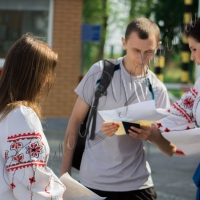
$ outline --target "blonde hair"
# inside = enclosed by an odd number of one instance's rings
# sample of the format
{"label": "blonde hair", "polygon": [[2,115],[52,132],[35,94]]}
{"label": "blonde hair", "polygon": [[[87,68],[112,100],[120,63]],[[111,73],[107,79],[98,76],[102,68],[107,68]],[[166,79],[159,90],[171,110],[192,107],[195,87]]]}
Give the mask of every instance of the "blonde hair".
{"label": "blonde hair", "polygon": [[11,48],[8,52],[6,56],[0,80],[0,113],[3,113],[1,119],[1,120],[12,110],[21,104],[31,107],[36,113],[41,118],[40,100],[47,97],[51,87],[54,77],[54,70],[56,66],[57,62],[58,56],[48,45],[39,39],[28,33],[22,36]]}

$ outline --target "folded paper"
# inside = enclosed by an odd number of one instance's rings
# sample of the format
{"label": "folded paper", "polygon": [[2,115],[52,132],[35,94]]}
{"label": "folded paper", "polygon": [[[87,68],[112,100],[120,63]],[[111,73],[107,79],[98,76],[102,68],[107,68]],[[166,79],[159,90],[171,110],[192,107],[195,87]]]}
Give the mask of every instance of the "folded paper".
{"label": "folded paper", "polygon": [[164,109],[160,109],[162,108],[156,109],[155,106],[155,101],[153,100],[149,100],[151,101],[146,101],[133,104],[123,107],[111,110],[108,110],[98,111],[104,121],[109,122],[117,122],[120,126],[115,134],[119,135],[123,135],[127,133],[126,132],[122,123],[122,121],[125,122],[131,122],[142,125],[149,125],[169,115],[169,113]]}

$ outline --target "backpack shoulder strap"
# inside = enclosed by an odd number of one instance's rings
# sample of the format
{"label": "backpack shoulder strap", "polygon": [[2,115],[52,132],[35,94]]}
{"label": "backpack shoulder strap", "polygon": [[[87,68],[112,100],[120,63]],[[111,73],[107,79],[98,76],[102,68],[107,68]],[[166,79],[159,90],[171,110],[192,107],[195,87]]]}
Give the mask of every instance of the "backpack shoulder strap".
{"label": "backpack shoulder strap", "polygon": [[151,92],[152,100],[154,100],[154,93],[152,84],[149,77],[148,79],[147,77],[147,87],[148,87],[150,94]]}
{"label": "backpack shoulder strap", "polygon": [[116,71],[117,66],[119,67],[117,64],[116,66],[117,61],[113,59],[104,59],[103,62],[104,66],[102,71],[102,75],[99,81],[99,83],[96,89],[95,94],[95,98],[100,98],[102,96],[106,95],[106,91],[111,81],[114,74],[115,69]]}
{"label": "backpack shoulder strap", "polygon": [[86,132],[87,134],[89,129],[90,123],[92,123],[92,125],[90,137],[91,140],[94,139],[95,135],[96,121],[97,109],[100,96],[101,97],[107,95],[107,89],[112,79],[115,70],[119,69],[119,65],[115,64],[118,62],[116,60],[112,59],[103,59],[104,65],[101,78],[95,92],[95,98],[90,110]]}

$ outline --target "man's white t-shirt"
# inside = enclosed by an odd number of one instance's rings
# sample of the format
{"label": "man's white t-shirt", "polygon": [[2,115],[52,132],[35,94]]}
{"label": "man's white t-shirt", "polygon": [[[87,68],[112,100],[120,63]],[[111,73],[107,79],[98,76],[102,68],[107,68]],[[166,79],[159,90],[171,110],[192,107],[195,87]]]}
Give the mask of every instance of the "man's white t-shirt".
{"label": "man's white t-shirt", "polygon": [[[94,140],[89,140],[87,137],[85,150],[83,154],[80,170],[79,179],[82,184],[90,188],[105,191],[129,191],[148,188],[153,186],[153,182],[151,176],[151,171],[148,163],[146,162],[145,151],[142,140],[135,139],[128,135],[119,136],[115,135],[111,137],[106,136],[101,130],[101,127],[103,120],[97,111],[97,113],[95,136]],[[99,99],[98,110],[107,110],[119,108],[128,105],[144,101],[152,100],[152,96],[147,86],[147,79],[148,77],[153,87],[155,102],[155,106],[158,108],[166,108],[169,104],[169,100],[166,88],[162,82],[158,80],[153,72],[149,70],[146,76],[135,77],[130,75],[125,69],[122,62],[123,58],[119,58],[118,61],[120,68],[115,71],[113,78],[107,90],[107,95],[102,97]],[[92,66],[81,82],[75,90],[76,93],[90,105],[93,101],[95,89],[102,75],[103,61],[100,61]],[[137,115],[137,113],[133,113],[133,115]]]}

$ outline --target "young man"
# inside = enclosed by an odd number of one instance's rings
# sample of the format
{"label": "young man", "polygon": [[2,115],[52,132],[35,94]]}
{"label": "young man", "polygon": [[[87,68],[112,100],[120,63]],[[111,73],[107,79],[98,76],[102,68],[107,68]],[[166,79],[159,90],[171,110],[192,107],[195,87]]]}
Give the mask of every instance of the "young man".
{"label": "young man", "polygon": [[[109,200],[141,199],[145,200],[152,199],[156,199],[156,193],[153,187],[153,182],[151,176],[150,168],[145,158],[145,152],[143,146],[142,141],[126,135],[109,137],[102,132],[101,128],[103,120],[97,112],[95,136],[94,140],[86,139],[86,145],[81,164],[79,178],[81,183],[99,195]],[[107,95],[99,98],[98,110],[107,110],[119,108],[131,104],[151,100],[154,96],[155,100],[155,104],[157,108],[165,108],[169,105],[169,101],[166,88],[149,69],[148,65],[155,53],[161,43],[159,40],[160,33],[157,25],[148,19],[144,18],[140,18],[132,21],[127,27],[125,36],[122,40],[123,47],[126,51],[126,55],[122,58],[117,59],[120,66],[119,70],[115,71],[113,78],[107,90]],[[81,82],[75,90],[78,95],[72,114],[69,121],[66,133],[64,147],[64,153],[61,171],[61,175],[67,171],[70,173],[72,160],[80,125],[87,113],[93,100],[96,86],[102,74],[103,62],[99,61],[93,65]],[[157,141],[158,148],[164,146],[163,151],[170,156],[174,146],[170,144],[166,139],[162,138]],[[152,93],[149,91],[147,80],[151,82],[153,89]]]}

